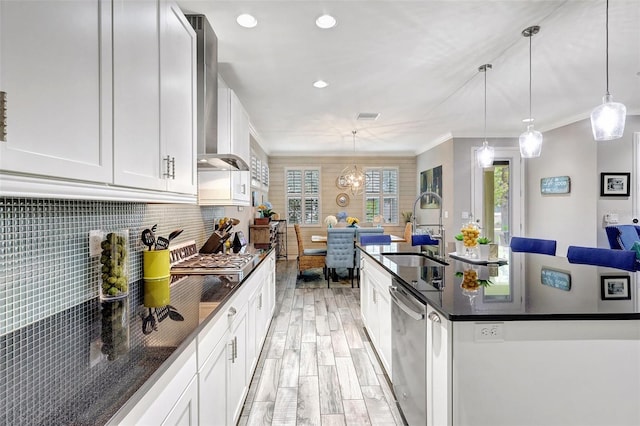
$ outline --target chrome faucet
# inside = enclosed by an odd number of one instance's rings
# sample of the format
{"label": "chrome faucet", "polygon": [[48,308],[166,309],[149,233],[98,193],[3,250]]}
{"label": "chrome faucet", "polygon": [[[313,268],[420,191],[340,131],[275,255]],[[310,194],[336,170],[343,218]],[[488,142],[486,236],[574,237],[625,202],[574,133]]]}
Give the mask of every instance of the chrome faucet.
{"label": "chrome faucet", "polygon": [[439,216],[438,225],[440,235],[436,237],[434,235],[434,239],[439,239],[438,250],[438,254],[444,257],[444,229],[442,219],[442,197],[438,194],[434,192],[430,191],[424,191],[417,197],[415,201],[413,206],[412,229],[412,235],[416,235],[417,225],[416,210],[417,204],[424,196],[429,195],[434,196],[437,200],[439,204]]}

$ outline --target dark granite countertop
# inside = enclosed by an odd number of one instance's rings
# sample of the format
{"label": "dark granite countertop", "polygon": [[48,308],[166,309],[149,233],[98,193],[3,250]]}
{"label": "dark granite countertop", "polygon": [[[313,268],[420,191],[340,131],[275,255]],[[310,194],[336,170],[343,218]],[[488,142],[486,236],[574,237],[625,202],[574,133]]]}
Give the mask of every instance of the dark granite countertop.
{"label": "dark granite countertop", "polygon": [[[63,398],[55,395],[42,394],[46,400],[57,400],[50,414],[36,419],[28,416],[12,417],[19,424],[63,424],[86,425],[106,424],[140,389],[150,387],[163,373],[170,364],[195,337],[205,324],[216,316],[235,292],[243,285],[272,249],[258,249],[249,244],[244,251],[256,255],[239,284],[231,284],[215,275],[187,275],[173,282],[170,287],[170,304],[184,317],[184,321],[175,321],[167,317],[157,323],[157,329],[148,334],[142,332],[144,316],[148,314],[148,309],[143,306],[143,281],[130,286],[131,291],[128,297],[115,301],[101,302],[97,299],[86,303],[89,307],[73,308],[79,312],[90,311],[88,316],[71,313],[64,315],[76,319],[64,332],[78,342],[76,351],[83,349],[79,356],[88,358],[88,366],[84,367],[85,362],[78,364],[76,370],[71,372],[74,390]],[[121,327],[123,314],[129,318],[128,326]],[[56,336],[50,336],[49,340],[60,343]],[[126,338],[120,341],[120,335],[128,335],[128,346]],[[112,337],[106,338],[105,332],[107,328]]]}
{"label": "dark granite countertop", "polygon": [[[603,320],[640,319],[640,309],[636,301],[637,295],[633,280],[627,271],[569,263],[565,257],[523,253],[510,253],[506,248],[503,253],[504,262],[482,265],[447,257],[424,267],[400,266],[384,253],[419,253],[421,248],[403,244],[361,246],[360,249],[384,268],[402,285],[422,301],[428,304],[452,321],[570,320]],[[607,282],[627,285],[627,291],[611,294],[603,294],[602,288],[607,286]],[[472,277],[476,283],[470,285]]]}

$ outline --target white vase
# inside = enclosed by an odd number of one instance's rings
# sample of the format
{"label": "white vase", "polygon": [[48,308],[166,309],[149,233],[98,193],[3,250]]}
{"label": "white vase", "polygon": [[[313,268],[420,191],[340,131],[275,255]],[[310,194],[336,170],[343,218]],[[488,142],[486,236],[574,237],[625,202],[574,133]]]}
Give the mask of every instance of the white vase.
{"label": "white vase", "polygon": [[463,255],[465,250],[464,249],[464,245],[463,241],[460,241],[456,240],[455,242],[455,246],[456,254],[461,255]]}
{"label": "white vase", "polygon": [[479,251],[479,259],[485,261],[489,260],[490,246],[487,244],[480,244],[478,245]]}

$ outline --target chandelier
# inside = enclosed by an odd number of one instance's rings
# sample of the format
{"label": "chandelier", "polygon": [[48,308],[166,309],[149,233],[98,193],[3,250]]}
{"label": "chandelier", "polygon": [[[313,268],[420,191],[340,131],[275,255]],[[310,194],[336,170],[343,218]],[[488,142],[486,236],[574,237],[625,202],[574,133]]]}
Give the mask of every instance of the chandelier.
{"label": "chandelier", "polygon": [[[349,189],[353,196],[361,195],[364,191],[367,183],[367,177],[363,170],[354,164],[353,166],[348,166],[343,169],[339,177],[339,180],[344,187]],[[352,130],[354,154],[355,152],[355,138],[357,131]]]}

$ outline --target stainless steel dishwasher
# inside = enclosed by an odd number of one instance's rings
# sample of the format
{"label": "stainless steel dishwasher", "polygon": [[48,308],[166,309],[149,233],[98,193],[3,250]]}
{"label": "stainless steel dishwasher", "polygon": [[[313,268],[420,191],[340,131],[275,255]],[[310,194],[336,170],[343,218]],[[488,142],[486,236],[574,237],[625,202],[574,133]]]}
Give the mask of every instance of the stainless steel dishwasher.
{"label": "stainless steel dishwasher", "polygon": [[395,281],[389,289],[392,301],[392,367],[393,387],[396,397],[406,421],[410,426],[426,425],[427,419],[427,405],[426,346],[427,329],[426,324],[426,305],[412,295]]}

